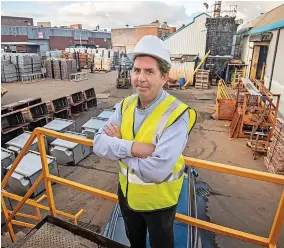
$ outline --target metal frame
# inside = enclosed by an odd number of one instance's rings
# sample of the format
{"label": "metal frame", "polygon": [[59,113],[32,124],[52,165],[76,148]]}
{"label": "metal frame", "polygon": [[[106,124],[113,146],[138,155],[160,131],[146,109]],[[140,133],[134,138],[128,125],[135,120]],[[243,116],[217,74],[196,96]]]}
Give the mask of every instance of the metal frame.
{"label": "metal frame", "polygon": [[[32,228],[32,224],[13,220],[16,215],[23,216],[19,211],[24,203],[49,211],[52,216],[56,216],[58,214],[73,218],[76,225],[77,219],[85,210],[81,209],[75,216],[61,211],[56,210],[52,191],[51,182],[55,182],[106,199],[116,202],[118,201],[117,195],[56,176],[49,174],[44,141],[44,135],[82,144],[93,147],[93,141],[89,139],[85,139],[41,128],[36,128],[15,160],[6,175],[3,179],[1,185],[2,190],[1,201],[2,209],[12,241],[15,242],[16,238],[12,225],[20,225]],[[284,221],[284,191],[283,189],[281,197],[271,230],[269,237],[263,237],[226,227],[180,214],[176,213],[176,220],[184,223],[190,225],[216,233],[223,235],[228,236],[251,243],[254,243],[269,248],[276,248],[277,244]],[[4,189],[11,175],[21,160],[36,137],[37,137],[43,170],[41,175],[28,191],[24,197],[21,197],[11,193],[5,192]],[[186,156],[184,159],[186,165],[238,176],[284,185],[284,176],[248,169],[192,158]],[[29,199],[34,190],[41,180],[45,181],[46,191],[48,202],[48,206],[41,205],[36,201]],[[12,212],[8,212],[5,204],[4,197],[8,197],[20,201]],[[42,200],[41,197],[38,201]],[[39,220],[39,215],[37,215]]]}

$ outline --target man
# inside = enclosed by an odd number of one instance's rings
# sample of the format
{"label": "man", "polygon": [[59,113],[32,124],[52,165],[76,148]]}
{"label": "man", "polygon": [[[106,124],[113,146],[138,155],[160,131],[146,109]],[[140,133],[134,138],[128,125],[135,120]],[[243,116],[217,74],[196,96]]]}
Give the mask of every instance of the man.
{"label": "man", "polygon": [[170,53],[161,40],[154,36],[144,36],[139,42],[130,56],[134,64],[131,79],[137,94],[128,97],[123,100],[101,132],[97,133],[94,139],[94,152],[101,157],[119,161],[120,168],[118,194],[120,207],[125,224],[126,233],[132,248],[145,248],[147,229],[149,233],[150,244],[152,248],[174,248],[174,239],[173,226],[178,200],[182,186],[184,175],[184,161],[181,155],[186,145],[189,133],[196,121],[196,112],[163,90],[163,86],[167,81],[171,64]]}

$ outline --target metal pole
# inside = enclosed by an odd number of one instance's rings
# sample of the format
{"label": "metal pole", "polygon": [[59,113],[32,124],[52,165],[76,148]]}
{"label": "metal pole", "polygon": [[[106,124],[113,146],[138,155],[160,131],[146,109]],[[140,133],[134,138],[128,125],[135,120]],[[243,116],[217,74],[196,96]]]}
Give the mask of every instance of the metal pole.
{"label": "metal pole", "polygon": [[271,72],[269,83],[269,90],[271,90],[272,81],[274,70],[275,63],[276,57],[278,46],[279,39],[280,33],[280,28],[278,28],[277,36],[276,40],[274,53],[273,58]]}
{"label": "metal pole", "polygon": [[284,223],[284,191],[283,189],[280,201],[275,217],[271,230],[269,237],[269,244],[273,246],[274,245],[276,246],[278,240]]}
{"label": "metal pole", "polygon": [[43,176],[46,190],[47,198],[48,198],[49,208],[52,216],[56,216],[56,210],[53,195],[51,182],[48,177],[50,176],[47,160],[45,146],[44,137],[42,134],[38,134],[37,137],[38,141],[38,145],[41,159],[42,165]]}

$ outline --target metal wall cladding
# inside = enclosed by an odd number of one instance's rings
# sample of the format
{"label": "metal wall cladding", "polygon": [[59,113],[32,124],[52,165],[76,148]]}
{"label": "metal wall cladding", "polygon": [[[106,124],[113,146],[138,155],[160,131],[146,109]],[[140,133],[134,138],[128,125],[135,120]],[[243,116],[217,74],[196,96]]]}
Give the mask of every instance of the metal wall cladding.
{"label": "metal wall cladding", "polygon": [[187,26],[185,26],[182,30],[178,31],[170,36],[164,40],[165,45],[167,46],[171,54],[197,54],[201,60],[205,54],[206,44],[206,40],[207,30],[205,26],[207,15],[202,13],[200,16],[195,17],[192,23]]}
{"label": "metal wall cladding", "polygon": [[111,38],[111,34],[110,33],[85,30],[66,29],[62,28],[44,28],[40,27],[22,26],[13,26],[1,25],[1,35],[27,35],[29,40],[30,39],[39,39],[39,33],[43,33],[43,39],[49,39],[50,36],[59,36],[72,37],[76,40],[80,40],[80,34],[82,40],[88,40],[89,37],[96,38],[106,38],[110,39]]}
{"label": "metal wall cladding", "polygon": [[195,62],[185,62],[181,63],[180,61],[172,61],[172,66],[170,71],[169,76],[173,79],[185,78],[186,79],[190,77],[194,71],[195,67]]}
{"label": "metal wall cladding", "polygon": [[35,39],[31,39],[27,41],[33,43],[40,45],[40,52],[42,56],[44,56],[46,52],[50,51],[50,47],[49,40]]}

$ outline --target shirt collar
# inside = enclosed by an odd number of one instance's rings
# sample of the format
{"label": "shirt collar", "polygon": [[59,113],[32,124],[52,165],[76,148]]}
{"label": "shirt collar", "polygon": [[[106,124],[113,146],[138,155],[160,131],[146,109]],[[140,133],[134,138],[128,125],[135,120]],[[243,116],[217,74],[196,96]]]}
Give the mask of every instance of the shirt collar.
{"label": "shirt collar", "polygon": [[140,105],[140,100],[138,96],[137,108],[143,110],[145,110],[151,107],[154,103],[158,101],[158,100],[162,95],[164,91],[163,88],[160,93],[158,95],[151,103],[152,104],[150,104],[145,108],[141,108]]}

